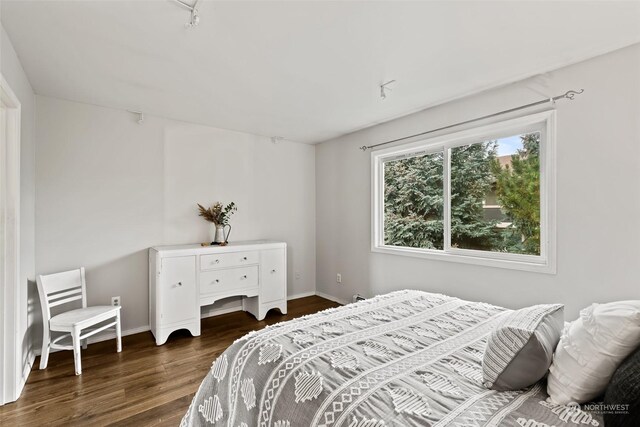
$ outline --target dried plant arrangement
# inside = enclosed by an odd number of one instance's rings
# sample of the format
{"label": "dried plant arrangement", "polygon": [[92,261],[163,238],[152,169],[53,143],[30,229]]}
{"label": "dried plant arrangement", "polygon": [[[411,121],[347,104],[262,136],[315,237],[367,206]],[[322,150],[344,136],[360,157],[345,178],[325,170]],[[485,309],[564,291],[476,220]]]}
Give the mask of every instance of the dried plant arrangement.
{"label": "dried plant arrangement", "polygon": [[234,202],[229,203],[228,205],[224,206],[220,202],[216,202],[210,208],[206,208],[199,204],[197,204],[199,211],[199,216],[203,217],[205,220],[214,224],[217,226],[225,226],[229,224],[230,217],[238,210]]}

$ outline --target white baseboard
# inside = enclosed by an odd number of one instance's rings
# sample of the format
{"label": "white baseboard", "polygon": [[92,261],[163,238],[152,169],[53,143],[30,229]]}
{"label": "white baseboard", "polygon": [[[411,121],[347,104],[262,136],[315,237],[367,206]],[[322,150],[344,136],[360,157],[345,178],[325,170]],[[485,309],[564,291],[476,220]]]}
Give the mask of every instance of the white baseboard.
{"label": "white baseboard", "polygon": [[[98,334],[88,338],[87,340],[89,344],[115,339],[116,337],[115,331],[110,331],[103,334]],[[133,328],[126,330],[122,330],[122,337],[127,336],[149,331],[150,329],[149,325],[145,325],[137,328]]]}
{"label": "white baseboard", "polygon": [[324,298],[342,305],[345,305],[351,303],[351,301],[344,300],[330,295],[322,292],[316,291],[315,294],[316,295],[320,297]]}
{"label": "white baseboard", "polygon": [[292,300],[307,297],[316,295],[316,292],[314,291],[310,291],[308,292],[304,292],[291,295],[290,294],[287,298],[287,300]]}
{"label": "white baseboard", "polygon": [[35,352],[33,350],[29,350],[27,357],[27,362],[23,368],[22,375],[16,391],[16,396],[19,398],[26,383],[29,375],[32,369],[36,356]]}
{"label": "white baseboard", "polygon": [[242,311],[242,306],[241,304],[233,306],[224,308],[213,309],[205,313],[201,313],[201,319],[212,317],[224,314],[232,313],[233,312]]}
{"label": "white baseboard", "polygon": [[[344,305],[348,303],[340,299],[321,292],[312,291],[288,295],[287,300],[292,300],[316,295],[321,297],[338,303]],[[201,318],[206,318],[243,310],[241,305],[229,307],[211,310],[210,312],[201,314]],[[117,338],[114,331],[110,331],[100,334],[98,334],[88,338],[88,344],[92,344]],[[121,331],[123,336],[133,335],[151,330],[148,325]],[[30,372],[35,357],[40,355],[41,350],[39,349],[32,352],[31,364],[27,373]],[[51,350],[51,352],[59,351],[61,350]],[[26,382],[26,376],[24,376],[25,380]]]}

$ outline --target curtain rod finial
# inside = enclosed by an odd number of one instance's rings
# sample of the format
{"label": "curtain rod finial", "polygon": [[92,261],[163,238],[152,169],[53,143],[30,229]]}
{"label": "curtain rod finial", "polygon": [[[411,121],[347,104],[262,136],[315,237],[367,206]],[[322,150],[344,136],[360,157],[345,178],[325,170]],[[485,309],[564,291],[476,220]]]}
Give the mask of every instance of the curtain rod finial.
{"label": "curtain rod finial", "polygon": [[365,151],[369,148],[366,146],[363,146],[359,147],[362,151]]}
{"label": "curtain rod finial", "polygon": [[584,91],[584,89],[579,89],[578,91],[572,90],[567,91],[564,95],[564,97],[570,100],[572,100],[574,99],[576,95],[582,94]]}

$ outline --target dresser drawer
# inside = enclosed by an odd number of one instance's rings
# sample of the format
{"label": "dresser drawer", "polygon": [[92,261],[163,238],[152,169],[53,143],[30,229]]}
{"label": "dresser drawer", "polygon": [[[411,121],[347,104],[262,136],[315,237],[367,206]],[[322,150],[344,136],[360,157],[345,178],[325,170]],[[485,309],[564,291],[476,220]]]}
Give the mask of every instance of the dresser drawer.
{"label": "dresser drawer", "polygon": [[200,257],[200,270],[203,271],[229,267],[236,267],[245,265],[258,264],[259,262],[259,251],[245,251],[243,252],[236,252],[216,254],[202,255]]}
{"label": "dresser drawer", "polygon": [[205,295],[219,293],[248,288],[257,287],[259,282],[258,279],[259,266],[249,266],[251,267],[234,268],[202,272],[200,275],[200,295]]}

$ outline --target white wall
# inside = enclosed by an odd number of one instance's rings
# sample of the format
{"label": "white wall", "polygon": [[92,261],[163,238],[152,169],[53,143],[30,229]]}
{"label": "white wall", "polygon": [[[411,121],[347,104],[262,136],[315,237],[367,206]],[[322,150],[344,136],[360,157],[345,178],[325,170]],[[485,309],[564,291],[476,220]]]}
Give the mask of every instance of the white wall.
{"label": "white wall", "polygon": [[18,98],[21,104],[20,179],[20,287],[20,313],[18,337],[21,341],[23,373],[28,375],[28,371],[32,357],[32,332],[28,330],[28,325],[33,324],[39,308],[33,304],[37,299],[37,290],[35,286],[34,224],[35,180],[35,99],[33,90],[9,38],[3,27],[0,24],[0,68],[2,75]]}
{"label": "white wall", "polygon": [[[317,264],[317,290],[347,300],[356,292],[369,296],[403,288],[411,288],[444,293],[472,300],[480,300],[515,308],[541,302],[563,302],[566,306],[566,319],[576,318],[579,309],[591,303],[623,299],[640,299],[639,275],[640,243],[640,44],[532,79],[427,110],[326,142],[316,146]],[[359,146],[373,144],[461,121],[583,87],[587,91],[573,102],[564,101],[557,104],[557,249],[557,275],[551,275],[404,257],[370,252],[370,154],[358,150]],[[336,284],[336,273],[342,273],[342,285]],[[392,95],[384,102],[394,102]]]}
{"label": "white wall", "polygon": [[[36,271],[42,274],[83,266],[87,268],[88,303],[109,305],[111,296],[121,295],[123,308],[123,329],[131,331],[148,326],[148,247],[156,245],[200,242],[208,240],[207,223],[197,216],[196,202],[209,204],[217,200],[237,202],[238,212],[232,219],[231,240],[278,239],[288,242],[288,294],[315,291],[315,150],[313,146],[285,141],[273,145],[268,138],[147,116],[143,125],[136,124],[137,116],[124,111],[37,96],[36,255]],[[226,308],[238,307],[238,300],[226,301]]]}

